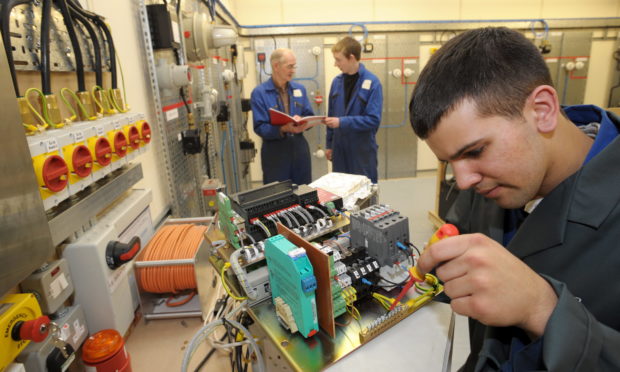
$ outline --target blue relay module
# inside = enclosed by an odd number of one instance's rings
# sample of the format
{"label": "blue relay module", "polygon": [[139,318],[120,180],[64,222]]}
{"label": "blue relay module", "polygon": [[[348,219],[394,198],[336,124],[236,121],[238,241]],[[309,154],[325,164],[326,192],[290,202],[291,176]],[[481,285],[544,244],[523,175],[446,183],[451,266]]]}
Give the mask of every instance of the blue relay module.
{"label": "blue relay module", "polygon": [[273,300],[278,318],[282,325],[293,333],[298,331],[305,337],[312,337],[318,330],[318,324],[315,293],[317,285],[312,266],[304,249],[296,246],[281,235],[277,235],[265,240],[265,252]]}

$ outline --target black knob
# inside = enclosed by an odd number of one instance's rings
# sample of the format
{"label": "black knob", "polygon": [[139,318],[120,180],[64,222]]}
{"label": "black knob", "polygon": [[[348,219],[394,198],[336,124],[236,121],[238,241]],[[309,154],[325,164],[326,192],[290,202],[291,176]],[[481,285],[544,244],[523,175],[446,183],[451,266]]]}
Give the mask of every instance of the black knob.
{"label": "black knob", "polygon": [[131,239],[129,243],[122,243],[118,241],[110,241],[106,248],[106,262],[109,268],[113,270],[118,268],[127,262],[133,259],[138,253],[141,247],[141,242],[139,237],[136,236]]}

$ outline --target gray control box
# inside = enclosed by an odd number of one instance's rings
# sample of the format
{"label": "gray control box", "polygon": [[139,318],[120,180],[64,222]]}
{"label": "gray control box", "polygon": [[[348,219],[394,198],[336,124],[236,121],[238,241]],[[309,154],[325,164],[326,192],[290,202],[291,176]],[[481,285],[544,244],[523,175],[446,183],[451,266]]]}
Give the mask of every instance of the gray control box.
{"label": "gray control box", "polygon": [[249,285],[256,293],[256,299],[249,301],[250,306],[271,298],[271,291],[269,279],[269,275],[267,266],[263,266],[248,273],[247,278]]}
{"label": "gray control box", "polygon": [[52,262],[38,270],[23,281],[20,285],[23,292],[30,292],[35,295],[41,307],[43,313],[48,314],[55,313],[73,293],[74,289],[67,261],[63,258]]}
{"label": "gray control box", "polygon": [[69,345],[70,356],[65,359],[59,349],[54,345],[51,334],[42,342],[38,343],[32,342],[20,353],[16,359],[18,362],[23,363],[27,372],[38,372],[65,371],[72,363],[76,356],[75,351],[78,350],[88,335],[84,313],[80,305],[77,304],[58,311],[55,318],[51,320],[58,325],[60,332],[59,337]]}
{"label": "gray control box", "polygon": [[403,257],[403,252],[397,247],[396,242],[404,243],[409,241],[409,231],[408,218],[403,216],[397,211],[386,205],[379,204],[371,206],[351,215],[350,222],[351,229],[350,234],[352,247],[366,247],[368,255],[376,259],[381,266],[387,265],[391,265],[401,257]]}

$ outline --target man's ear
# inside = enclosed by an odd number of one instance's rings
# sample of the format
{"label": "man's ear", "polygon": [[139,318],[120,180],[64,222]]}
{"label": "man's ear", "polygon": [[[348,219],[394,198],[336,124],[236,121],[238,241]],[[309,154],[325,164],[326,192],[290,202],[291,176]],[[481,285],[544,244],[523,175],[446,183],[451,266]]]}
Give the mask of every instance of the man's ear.
{"label": "man's ear", "polygon": [[542,133],[550,133],[556,129],[558,121],[558,116],[560,113],[560,107],[556,90],[552,87],[548,85],[540,85],[530,95],[528,98],[528,103],[530,104],[535,116],[535,120],[538,131]]}

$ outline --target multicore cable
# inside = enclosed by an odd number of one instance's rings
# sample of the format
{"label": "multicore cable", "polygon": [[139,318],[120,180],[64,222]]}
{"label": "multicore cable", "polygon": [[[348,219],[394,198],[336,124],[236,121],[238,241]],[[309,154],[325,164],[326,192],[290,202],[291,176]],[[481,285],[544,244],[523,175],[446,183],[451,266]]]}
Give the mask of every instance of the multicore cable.
{"label": "multicore cable", "polygon": [[[166,225],[159,230],[145,248],[142,258],[143,261],[155,261],[193,258],[204,237],[207,226],[183,224],[181,225]],[[176,293],[184,290],[197,288],[193,265],[177,265],[173,266],[143,267],[137,268],[139,285],[144,291],[154,293]]]}

